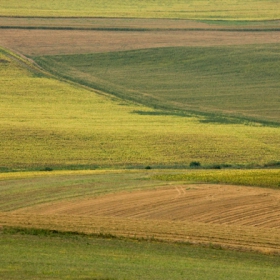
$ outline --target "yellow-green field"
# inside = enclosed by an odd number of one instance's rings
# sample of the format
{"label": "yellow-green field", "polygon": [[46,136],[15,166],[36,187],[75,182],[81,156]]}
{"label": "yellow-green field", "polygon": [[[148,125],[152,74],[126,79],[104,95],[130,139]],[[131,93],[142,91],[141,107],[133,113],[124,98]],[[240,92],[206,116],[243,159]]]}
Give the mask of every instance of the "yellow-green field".
{"label": "yellow-green field", "polygon": [[280,187],[280,173],[279,169],[271,170],[221,170],[212,171],[206,170],[196,170],[183,173],[158,175],[153,178],[158,179],[165,181],[190,181],[201,182],[216,183],[214,184],[221,183],[239,185],[256,186],[272,188],[276,188]]}
{"label": "yellow-green field", "polygon": [[279,4],[275,1],[254,0],[246,1],[232,1],[228,0],[224,1],[213,0],[201,1],[194,0],[188,1],[176,0],[171,2],[166,0],[162,1],[158,0],[152,2],[147,0],[143,1],[131,0],[122,1],[118,0],[114,1],[105,0],[91,1],[92,0],[72,1],[63,0],[61,1],[42,1],[44,0],[37,1],[27,0],[19,4],[16,0],[1,0],[0,16],[4,16],[59,17],[106,17],[167,18],[207,19],[254,20],[280,19],[279,8]]}
{"label": "yellow-green field", "polygon": [[[0,153],[2,169],[7,168],[33,168],[79,166],[103,167],[110,166],[120,167],[141,166],[173,166],[188,165],[192,161],[196,160],[204,164],[262,164],[278,160],[280,156],[280,132],[278,128],[253,125],[231,124],[210,124],[201,123],[199,118],[167,115],[163,115],[149,108],[106,96],[76,85],[68,84],[50,77],[45,76],[30,66],[1,50],[1,76],[1,108],[0,112],[1,122],[1,149]],[[141,111],[141,115],[134,113]]]}

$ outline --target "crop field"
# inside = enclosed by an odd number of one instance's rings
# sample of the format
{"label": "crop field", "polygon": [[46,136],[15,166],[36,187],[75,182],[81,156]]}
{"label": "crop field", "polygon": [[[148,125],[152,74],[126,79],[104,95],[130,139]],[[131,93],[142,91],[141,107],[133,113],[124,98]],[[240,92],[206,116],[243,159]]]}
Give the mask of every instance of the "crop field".
{"label": "crop field", "polygon": [[276,279],[279,274],[279,258],[275,256],[270,256],[201,248],[193,246],[182,246],[153,242],[145,242],[96,238],[74,235],[46,234],[38,232],[34,235],[11,234],[12,231],[0,232],[0,255],[1,267],[0,274],[2,279],[9,279],[18,280],[23,278],[28,279],[88,279],[105,280],[128,279],[132,280],[165,279],[179,279],[206,279],[213,278],[224,279],[246,279],[251,280]]}
{"label": "crop field", "polygon": [[73,54],[115,51],[161,47],[188,46],[218,46],[279,43],[279,37],[280,21],[275,20],[271,21],[261,21],[257,22],[245,21],[232,22],[228,21],[216,21],[202,22],[186,20],[150,19],[107,19],[101,18],[95,19],[75,18],[73,19],[26,18],[0,17],[0,44],[6,47],[30,56],[65,54]]}
{"label": "crop field", "polygon": [[96,0],[27,1],[2,0],[0,7],[0,262],[0,279],[93,279],[97,280],[132,279],[278,279],[280,247],[280,98],[280,10],[277,1],[252,0],[248,1],[176,1]]}
{"label": "crop field", "polygon": [[255,169],[257,170],[210,170],[197,170],[185,172],[186,173],[164,174],[156,175],[154,179],[157,179],[165,181],[192,181],[208,183],[222,183],[239,185],[256,186],[270,188],[276,188],[280,187],[280,174],[279,169],[269,169],[261,170]]}
{"label": "crop field", "polygon": [[[238,116],[240,122],[254,120],[269,123],[279,124],[280,115],[279,108],[279,36],[279,22],[275,21],[269,22],[229,24],[212,24],[200,22],[167,20],[148,20],[150,26],[142,19],[135,20],[115,19],[111,22],[107,19],[92,20],[72,19],[65,19],[60,22],[53,22],[48,19],[38,19],[33,22],[22,18],[16,20],[15,24],[23,29],[4,28],[0,30],[0,44],[35,59],[40,65],[58,75],[123,98],[157,108],[190,112]],[[39,30],[43,26],[51,24],[64,30]],[[219,117],[210,115],[210,120],[219,121]],[[74,27],[77,21],[78,30],[67,30]],[[37,23],[38,30],[29,29],[28,24],[36,28]],[[11,27],[12,18],[6,24]],[[83,28],[90,30],[79,30],[79,26]],[[222,117],[223,122],[227,120]],[[239,120],[228,120],[233,122]]]}
{"label": "crop field", "polygon": [[0,28],[3,29],[11,28],[30,29],[75,30],[97,30],[134,31],[139,31],[143,32],[145,31],[174,30],[172,31],[181,30],[218,30],[259,31],[277,31],[280,27],[280,23],[279,19],[263,21],[254,21],[252,20],[248,21],[237,20],[233,21],[227,20],[204,20],[196,21],[188,19],[169,19],[165,18],[161,19],[149,18],[103,18],[105,17],[97,18],[80,18],[74,17],[70,18],[28,17],[16,17],[0,16]]}
{"label": "crop field", "polygon": [[210,112],[227,114],[255,119],[279,122],[280,118],[279,94],[280,80],[280,59],[279,44],[268,45],[233,47],[209,47],[167,48],[99,54],[88,54],[84,55],[36,57],[35,61],[40,65],[57,74],[104,91],[109,92],[122,98],[132,100],[155,107],[175,109],[185,111]]}
{"label": "crop field", "polygon": [[92,91],[43,76],[37,71],[28,68],[24,63],[2,51],[1,56],[1,112],[1,145],[6,148],[0,151],[2,169],[35,168],[73,166],[89,166],[93,168],[110,166],[121,167],[155,165],[172,166],[187,165],[192,161],[197,160],[204,164],[226,163],[231,164],[262,164],[279,160],[279,150],[280,132],[278,128],[255,125],[236,124],[204,123],[205,118],[201,117],[172,115],[118,99],[112,100],[109,96],[99,95]]}
{"label": "crop field", "polygon": [[240,32],[236,31],[221,31],[207,30],[195,31],[191,30],[187,31],[179,30],[172,31],[168,30],[153,31],[116,31],[110,30],[106,31],[98,30],[44,30],[22,29],[0,29],[0,42],[2,46],[12,49],[29,56],[53,55],[62,54],[84,54],[110,52],[151,48],[197,46],[201,47],[206,46],[214,46],[260,44],[266,43],[279,44],[280,40],[278,31],[273,31],[269,32],[265,31],[244,31]]}
{"label": "crop field", "polygon": [[45,1],[41,0],[35,2],[31,0],[24,1],[20,6],[16,0],[1,0],[0,16],[4,16],[55,17],[114,17],[145,18],[176,18],[199,19],[227,19],[234,20],[238,19],[247,20],[258,20],[279,19],[279,7],[277,1],[252,0],[244,2],[226,0],[222,2],[217,0],[197,1],[198,0],[186,1],[176,0],[171,2],[166,0],[162,1],[158,0],[151,2],[147,0],[143,1],[131,0],[122,1],[118,0],[113,2],[108,0],[103,0],[93,1],[87,0],[71,2],[65,0],[59,1]]}
{"label": "crop field", "polygon": [[[120,237],[151,239],[172,242],[180,242],[220,246],[224,248],[231,248],[241,250],[251,250],[274,254],[280,252],[279,233],[279,222],[280,216],[279,199],[279,191],[274,189],[226,185],[196,184],[194,178],[177,181],[166,181],[155,179],[169,172],[172,176],[175,171],[136,171],[54,171],[52,175],[48,172],[16,173],[2,174],[0,184],[1,195],[0,224],[6,226],[37,228],[100,235],[108,235]],[[243,170],[243,177],[250,177],[252,170]],[[268,172],[265,177],[269,178],[274,174],[280,173],[276,170]],[[241,175],[236,171],[232,171],[236,176]],[[263,171],[259,171],[260,176],[265,176]],[[253,171],[257,182],[257,171]],[[213,177],[216,171],[212,171]]]}

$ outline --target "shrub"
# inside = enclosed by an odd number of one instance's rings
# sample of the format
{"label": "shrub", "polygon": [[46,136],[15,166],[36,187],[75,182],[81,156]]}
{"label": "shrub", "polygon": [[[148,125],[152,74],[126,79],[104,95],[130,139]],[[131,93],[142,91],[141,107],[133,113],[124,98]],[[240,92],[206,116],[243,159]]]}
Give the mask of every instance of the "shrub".
{"label": "shrub", "polygon": [[46,167],[41,171],[52,171],[54,170],[50,167]]}
{"label": "shrub", "polygon": [[194,161],[190,163],[190,167],[195,168],[200,167],[201,166],[200,162]]}

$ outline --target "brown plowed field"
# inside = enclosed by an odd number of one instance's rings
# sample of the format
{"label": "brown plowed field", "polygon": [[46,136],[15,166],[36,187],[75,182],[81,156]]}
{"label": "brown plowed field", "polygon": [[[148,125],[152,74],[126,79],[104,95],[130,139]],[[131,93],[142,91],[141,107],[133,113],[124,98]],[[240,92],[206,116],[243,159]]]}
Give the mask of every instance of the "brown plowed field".
{"label": "brown plowed field", "polygon": [[243,31],[215,31],[211,30],[189,31],[170,31],[166,30],[160,31],[113,31],[67,30],[33,30],[11,29],[0,29],[0,45],[24,54],[33,56],[40,55],[71,54],[101,52],[118,51],[159,47],[192,46],[209,46],[230,45],[253,44],[276,43],[280,43],[280,32],[276,31],[261,31],[257,32]]}
{"label": "brown plowed field", "polygon": [[280,192],[276,190],[238,186],[201,184],[199,185],[182,185],[150,190],[118,193],[106,195],[99,197],[91,197],[75,200],[43,204],[10,212],[0,213],[0,225],[33,227],[89,233],[104,234],[108,233],[119,236],[141,238],[154,238],[159,240],[197,243],[202,244],[215,244],[223,247],[248,250],[255,250],[270,253],[280,253]]}
{"label": "brown plowed field", "polygon": [[50,215],[57,214],[61,215],[100,216],[117,217],[122,218],[162,220],[171,221],[181,221],[244,226],[251,226],[265,228],[276,228],[280,229],[280,192],[276,190],[238,186],[201,184],[203,185],[195,185],[179,186],[154,190],[137,191],[126,193],[112,194],[95,198],[90,198],[73,201],[66,201],[41,205],[15,211],[17,213],[36,213],[42,215]]}

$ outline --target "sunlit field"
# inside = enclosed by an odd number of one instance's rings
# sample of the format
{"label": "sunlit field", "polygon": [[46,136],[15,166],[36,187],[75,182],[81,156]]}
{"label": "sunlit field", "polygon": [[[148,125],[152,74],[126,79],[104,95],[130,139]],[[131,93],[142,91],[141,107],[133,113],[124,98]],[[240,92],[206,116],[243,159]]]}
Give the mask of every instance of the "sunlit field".
{"label": "sunlit field", "polygon": [[217,0],[198,1],[194,0],[190,1],[186,1],[176,0],[171,2],[166,0],[162,1],[157,0],[152,2],[147,0],[143,1],[130,0],[122,1],[118,0],[113,2],[108,0],[104,1],[100,0],[96,1],[85,0],[81,1],[74,1],[70,2],[66,0],[58,1],[36,1],[28,0],[23,3],[13,0],[1,0],[0,16],[27,16],[36,17],[40,16],[47,17],[119,17],[142,18],[176,18],[199,19],[228,19],[235,20],[239,19],[246,20],[258,20],[279,19],[279,7],[277,1],[252,0],[244,2],[232,1],[227,0],[222,2]]}
{"label": "sunlit field", "polygon": [[169,115],[149,108],[108,96],[97,94],[93,91],[43,76],[34,70],[29,70],[24,64],[16,61],[2,51],[1,56],[1,121],[1,145],[6,148],[1,150],[1,168],[32,168],[82,166],[89,166],[93,168],[113,166],[118,167],[173,166],[188,165],[191,161],[196,160],[204,164],[224,163],[235,164],[262,164],[273,161],[277,161],[279,157],[279,129],[255,124],[236,124],[204,123],[204,117]]}

